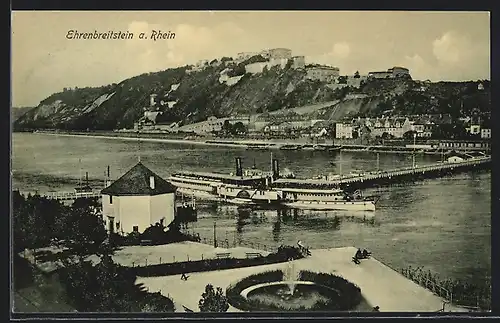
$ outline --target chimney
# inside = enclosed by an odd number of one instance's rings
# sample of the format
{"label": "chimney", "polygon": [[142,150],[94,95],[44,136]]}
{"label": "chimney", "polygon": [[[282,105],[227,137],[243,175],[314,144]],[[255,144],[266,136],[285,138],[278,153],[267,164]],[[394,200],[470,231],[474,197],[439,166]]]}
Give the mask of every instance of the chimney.
{"label": "chimney", "polygon": [[150,176],[149,181],[149,185],[151,189],[155,189],[155,180],[154,176]]}
{"label": "chimney", "polygon": [[241,159],[240,157],[236,157],[236,176],[243,176],[242,166],[241,163]]}
{"label": "chimney", "polygon": [[272,162],[272,168],[273,178],[275,179],[279,178],[279,163],[278,159],[273,159]]}

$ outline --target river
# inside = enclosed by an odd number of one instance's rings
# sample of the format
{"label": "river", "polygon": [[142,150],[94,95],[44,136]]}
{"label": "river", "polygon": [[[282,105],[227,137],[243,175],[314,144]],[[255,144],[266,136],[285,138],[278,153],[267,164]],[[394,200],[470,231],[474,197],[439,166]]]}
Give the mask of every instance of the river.
{"label": "river", "polygon": [[[371,250],[376,258],[395,268],[423,266],[445,278],[461,279],[478,282],[491,278],[491,172],[484,171],[479,173],[471,172],[376,190],[381,197],[373,220],[363,220],[359,213],[335,212],[297,212],[278,216],[278,211],[256,211],[244,212],[234,207],[198,202],[199,220],[190,228],[204,237],[211,239],[215,220],[218,238],[258,242],[265,245],[294,244],[299,239],[312,248],[347,246],[355,246]],[[164,179],[176,170],[202,170],[228,173],[234,171],[234,159],[241,156],[244,167],[270,168],[270,152],[249,150],[238,148],[155,142],[137,142],[114,139],[79,137],[67,137],[39,134],[15,133],[12,139],[12,184],[14,189],[43,192],[50,191],[72,190],[88,171],[90,185],[102,188],[106,167],[110,166],[112,179],[116,179],[140,160]],[[273,151],[273,157],[280,160],[281,169],[287,168],[301,178],[330,173],[347,173],[353,170],[371,171],[377,168],[386,169],[413,165],[412,156],[408,154],[379,154],[359,152],[285,151]],[[416,155],[416,164],[422,165],[437,162],[442,157],[433,155]]]}

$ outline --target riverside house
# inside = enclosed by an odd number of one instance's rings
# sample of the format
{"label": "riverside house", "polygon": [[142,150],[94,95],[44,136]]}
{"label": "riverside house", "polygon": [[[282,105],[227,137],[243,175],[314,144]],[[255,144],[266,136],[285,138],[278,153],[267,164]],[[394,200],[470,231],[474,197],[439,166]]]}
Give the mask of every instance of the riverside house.
{"label": "riverside house", "polygon": [[111,232],[116,232],[122,234],[127,234],[133,232],[142,232],[151,225],[156,223],[160,223],[167,227],[174,220],[175,214],[175,197],[176,187],[168,182],[139,162],[117,180],[109,185],[101,191],[102,197],[102,207],[104,219],[106,223],[106,228]]}

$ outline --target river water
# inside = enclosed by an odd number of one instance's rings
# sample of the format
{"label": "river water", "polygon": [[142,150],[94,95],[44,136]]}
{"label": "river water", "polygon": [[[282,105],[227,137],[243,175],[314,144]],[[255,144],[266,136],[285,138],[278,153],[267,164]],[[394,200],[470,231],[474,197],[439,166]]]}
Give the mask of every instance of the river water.
{"label": "river water", "polygon": [[[467,173],[375,190],[381,197],[372,220],[364,219],[360,212],[309,212],[297,211],[279,215],[277,210],[239,210],[235,207],[198,202],[199,219],[190,228],[205,238],[212,238],[215,221],[218,239],[250,241],[268,246],[283,244],[295,244],[299,239],[312,248],[352,246],[370,249],[376,258],[395,268],[423,266],[445,278],[461,279],[478,282],[491,278],[491,172],[484,171],[477,173]],[[116,139],[56,136],[43,134],[15,133],[12,139],[12,184],[14,189],[43,192],[50,191],[72,190],[88,171],[89,183],[95,187],[102,187],[106,168],[110,166],[112,179],[116,179],[141,160],[145,165],[164,178],[178,170],[200,170],[233,173],[235,157],[242,157],[243,167],[270,168],[270,153],[263,151],[248,151],[243,148],[234,148],[173,143],[127,141]],[[301,178],[324,174],[365,170],[388,169],[413,165],[412,156],[407,154],[379,153],[359,152],[281,151],[275,150],[272,157],[279,159],[281,169],[288,168]],[[433,155],[416,155],[416,164],[420,165],[437,162],[442,157]]]}

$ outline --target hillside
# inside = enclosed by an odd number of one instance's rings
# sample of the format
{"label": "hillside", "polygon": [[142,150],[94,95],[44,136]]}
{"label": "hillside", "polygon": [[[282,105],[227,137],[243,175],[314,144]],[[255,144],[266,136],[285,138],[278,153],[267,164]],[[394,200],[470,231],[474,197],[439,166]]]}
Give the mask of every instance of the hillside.
{"label": "hillside", "polygon": [[32,107],[12,107],[11,112],[11,119],[13,123],[16,120],[28,111],[34,108]]}
{"label": "hillside", "polygon": [[[289,63],[283,70],[276,66],[257,74],[245,74],[244,64],[260,60],[257,56],[247,61],[237,64],[217,61],[200,69],[185,66],[152,73],[146,73],[115,84],[92,88],[75,88],[51,95],[34,108],[17,119],[14,124],[14,130],[45,128],[55,128],[73,130],[105,130],[129,128],[144,114],[144,109],[149,106],[150,94],[156,94],[158,116],[155,120],[160,123],[181,122],[185,124],[204,120],[210,116],[222,117],[238,114],[253,114],[331,102],[332,105],[311,111],[309,115],[334,120],[350,115],[367,115],[374,116],[389,112],[393,114],[439,113],[465,114],[470,110],[491,111],[489,82],[484,82],[484,90],[477,90],[478,82],[451,83],[443,82],[430,84],[408,80],[375,80],[363,82],[360,88],[348,87],[333,89],[323,82],[306,79],[304,70],[292,69]],[[223,73],[230,81],[219,81]]]}
{"label": "hillside", "polygon": [[472,115],[474,113],[491,113],[491,94],[489,81],[482,81],[484,89],[478,89],[479,82],[448,82],[426,83],[409,80],[373,80],[365,83],[358,89],[352,88],[341,89],[344,93],[343,99],[336,104],[317,111],[314,117],[335,121],[347,116],[378,117],[385,115],[407,115],[430,114],[449,114],[455,118]]}
{"label": "hillside", "polygon": [[[219,82],[220,73],[227,68],[221,64],[217,66],[207,66],[203,70],[187,72],[188,66],[152,73],[148,73],[125,80],[120,83],[94,88],[73,89],[54,94],[41,102],[39,106],[30,111],[15,122],[14,126],[16,130],[39,128],[84,129],[104,129],[129,128],[143,115],[145,107],[149,106],[150,94],[157,94],[157,101],[175,102],[174,106],[164,105],[159,107],[160,114],[156,122],[167,122],[182,121],[186,123],[201,121],[212,115],[220,117],[235,114],[257,113],[333,100],[335,99],[335,92],[320,82],[304,79],[305,72],[287,67],[283,69],[275,67],[255,75],[240,73],[241,65],[229,66],[234,71],[239,72],[240,79],[235,85],[229,85]],[[174,91],[172,86],[177,86]]]}

